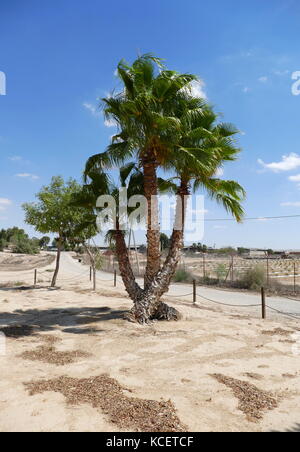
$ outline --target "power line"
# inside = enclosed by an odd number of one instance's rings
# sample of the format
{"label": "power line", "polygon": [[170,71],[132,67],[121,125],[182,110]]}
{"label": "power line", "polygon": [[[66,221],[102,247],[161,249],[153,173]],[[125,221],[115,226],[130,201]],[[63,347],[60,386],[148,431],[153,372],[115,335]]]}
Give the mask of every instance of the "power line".
{"label": "power line", "polygon": [[[280,219],[299,218],[300,218],[300,215],[288,215],[284,216],[273,216],[255,217],[248,217],[243,219],[243,221],[257,220],[261,220]],[[202,220],[206,222],[223,221],[237,221],[233,218],[226,218],[208,219],[206,218]]]}

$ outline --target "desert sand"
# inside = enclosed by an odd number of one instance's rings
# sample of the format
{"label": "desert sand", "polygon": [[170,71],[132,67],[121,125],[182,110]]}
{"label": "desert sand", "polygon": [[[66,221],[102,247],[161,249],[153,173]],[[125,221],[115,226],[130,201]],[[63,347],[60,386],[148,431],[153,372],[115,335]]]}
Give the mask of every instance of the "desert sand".
{"label": "desert sand", "polygon": [[[0,383],[0,431],[70,432],[81,431],[133,431],[136,427],[119,428],[118,419],[111,419],[106,411],[89,403],[69,404],[62,392],[48,391],[32,394],[25,383],[68,377],[75,379],[91,378],[106,375],[120,384],[128,398],[171,401],[176,410],[176,415],[188,431],[286,431],[300,428],[300,353],[300,346],[296,338],[300,328],[299,321],[290,319],[263,320],[249,312],[209,305],[204,301],[194,306],[185,300],[164,297],[166,301],[178,309],[184,315],[180,322],[160,322],[144,327],[124,320],[123,315],[131,306],[120,279],[114,288],[111,275],[100,275],[97,292],[92,292],[87,269],[66,257],[64,263],[57,290],[48,289],[53,264],[40,269],[38,287],[32,288],[32,271],[12,271],[0,272],[0,329],[8,332],[6,340],[6,354],[0,357],[1,374]],[[258,419],[249,417],[242,407],[249,402],[246,394],[242,404],[234,390],[212,375],[218,374],[254,385],[258,391],[268,391],[277,404],[262,410]],[[48,342],[52,344],[54,357],[60,352],[76,352],[74,359],[61,365],[57,362],[45,362],[29,358]],[[6,328],[10,326],[23,326],[16,332]],[[15,281],[24,283],[24,287],[14,286]]]}

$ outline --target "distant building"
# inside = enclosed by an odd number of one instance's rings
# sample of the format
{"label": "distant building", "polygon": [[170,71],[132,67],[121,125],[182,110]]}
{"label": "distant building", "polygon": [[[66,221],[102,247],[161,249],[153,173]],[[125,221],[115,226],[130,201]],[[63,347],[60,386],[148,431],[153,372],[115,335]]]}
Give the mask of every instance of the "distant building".
{"label": "distant building", "polygon": [[268,256],[268,250],[262,249],[250,249],[248,253],[244,256],[255,259],[253,258],[264,258]]}

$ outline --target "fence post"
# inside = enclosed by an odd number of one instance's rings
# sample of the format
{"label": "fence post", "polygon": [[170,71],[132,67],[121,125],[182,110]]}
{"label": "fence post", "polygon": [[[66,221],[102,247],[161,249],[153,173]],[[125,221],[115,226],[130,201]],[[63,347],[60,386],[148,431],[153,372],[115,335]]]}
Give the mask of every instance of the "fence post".
{"label": "fence post", "polygon": [[270,278],[269,269],[269,258],[267,255],[267,286],[269,287]]}
{"label": "fence post", "polygon": [[294,294],[296,294],[296,262],[294,262]]}
{"label": "fence post", "polygon": [[36,286],[37,282],[37,269],[35,269],[34,272],[34,286]]}
{"label": "fence post", "polygon": [[96,291],[97,287],[96,271],[96,269],[94,266],[93,273],[93,290]]}
{"label": "fence post", "polygon": [[117,283],[117,272],[118,271],[114,270],[114,287],[116,287]]}
{"label": "fence post", "polygon": [[262,311],[262,319],[266,319],[266,301],[265,290],[263,286],[261,289]]}
{"label": "fence post", "polygon": [[197,293],[196,290],[196,281],[194,278],[193,283],[193,304],[197,303],[196,302]]}

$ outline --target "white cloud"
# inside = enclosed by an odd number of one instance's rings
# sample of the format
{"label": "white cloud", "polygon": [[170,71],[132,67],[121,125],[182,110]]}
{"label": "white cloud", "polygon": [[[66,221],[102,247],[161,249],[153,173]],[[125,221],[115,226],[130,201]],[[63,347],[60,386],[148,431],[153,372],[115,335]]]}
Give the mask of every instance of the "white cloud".
{"label": "white cloud", "polygon": [[286,207],[290,207],[288,206],[295,207],[300,207],[300,202],[284,202],[286,203],[281,203],[281,206]]}
{"label": "white cloud", "polygon": [[86,102],[84,102],[83,105],[83,107],[89,111],[92,115],[96,117],[100,116],[100,113],[98,108],[94,105],[90,103]]}
{"label": "white cloud", "polygon": [[39,179],[39,176],[35,175],[36,174],[26,173],[21,173],[14,175],[19,178],[35,180]]}
{"label": "white cloud", "polygon": [[105,126],[108,127],[117,127],[117,123],[114,120],[110,119],[108,120],[107,118],[104,122]]}
{"label": "white cloud", "polygon": [[227,227],[223,225],[214,225],[213,228],[214,229],[220,230],[223,229],[227,229]]}
{"label": "white cloud", "polygon": [[299,167],[300,167],[300,157],[298,154],[294,153],[290,153],[289,155],[284,155],[282,156],[282,160],[278,162],[266,163],[261,159],[258,159],[258,163],[264,167],[266,169],[268,169],[274,172],[291,171]]}
{"label": "white cloud", "polygon": [[12,201],[6,198],[0,198],[0,205],[2,205],[7,206],[12,204]]}
{"label": "white cloud", "polygon": [[193,96],[205,99],[207,99],[207,96],[204,89],[205,85],[205,83],[201,80],[196,81],[196,80],[190,83],[191,92]]}
{"label": "white cloud", "polygon": [[288,74],[291,72],[288,70],[277,70],[273,71],[275,75],[279,76],[283,76]]}
{"label": "white cloud", "polygon": [[2,211],[6,210],[6,208],[12,204],[12,201],[6,198],[0,198],[0,211]]}
{"label": "white cloud", "polygon": [[266,218],[262,217],[260,218],[259,218],[255,221],[262,222],[266,222],[269,220]]}
{"label": "white cloud", "polygon": [[223,176],[224,174],[224,170],[222,168],[218,168],[215,174],[213,175],[218,178],[219,178]]}
{"label": "white cloud", "polygon": [[267,76],[263,76],[258,79],[260,81],[258,82],[265,83],[268,81],[268,77]]}
{"label": "white cloud", "polygon": [[22,157],[20,156],[11,156],[13,157],[9,157],[9,160],[13,162],[17,162],[22,161]]}
{"label": "white cloud", "polygon": [[289,179],[289,180],[295,182],[300,182],[300,174],[297,175],[288,177],[290,178]]}

